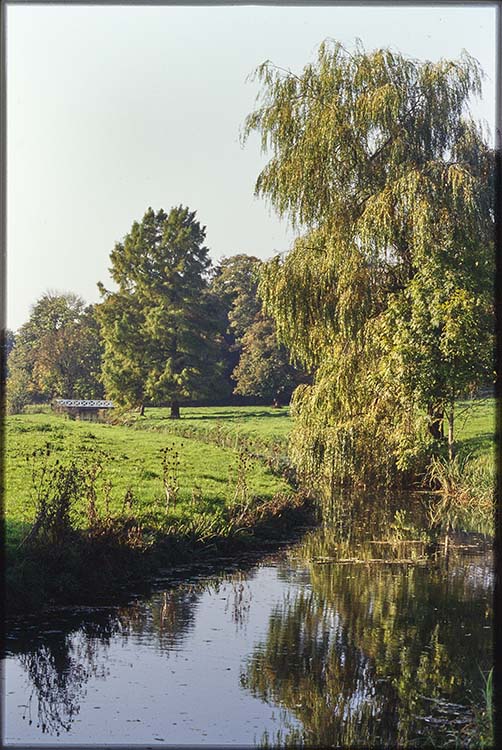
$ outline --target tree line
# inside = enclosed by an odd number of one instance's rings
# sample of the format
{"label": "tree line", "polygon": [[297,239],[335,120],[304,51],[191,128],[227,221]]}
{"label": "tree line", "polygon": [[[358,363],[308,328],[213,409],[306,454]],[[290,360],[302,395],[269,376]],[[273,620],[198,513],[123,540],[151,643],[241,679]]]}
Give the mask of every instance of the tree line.
{"label": "tree line", "polygon": [[102,302],[87,306],[81,297],[72,293],[47,292],[33,305],[29,319],[15,335],[8,331],[5,341],[7,357],[7,408],[10,413],[20,412],[28,403],[49,401],[56,397],[73,398],[111,398],[121,407],[138,409],[142,414],[146,404],[170,404],[172,418],[179,417],[181,404],[191,401],[212,403],[233,401],[239,396],[248,396],[275,405],[287,403],[295,386],[305,378],[303,371],[290,365],[286,347],[278,344],[272,319],[264,313],[258,293],[259,274],[263,263],[256,257],[240,254],[225,259],[213,267],[205,242],[206,228],[198,222],[194,211],[180,205],[168,211],[148,209],[141,220],[134,222],[130,231],[112,250],[110,273],[116,287],[113,291],[98,283]]}

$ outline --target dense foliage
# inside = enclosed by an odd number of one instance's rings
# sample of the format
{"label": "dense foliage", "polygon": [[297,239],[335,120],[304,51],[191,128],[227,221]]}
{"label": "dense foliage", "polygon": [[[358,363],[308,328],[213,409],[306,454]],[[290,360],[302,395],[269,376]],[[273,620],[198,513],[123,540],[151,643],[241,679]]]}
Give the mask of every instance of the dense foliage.
{"label": "dense foliage", "polygon": [[117,244],[111,254],[111,275],[118,288],[114,293],[99,285],[104,300],[97,310],[105,346],[103,365],[103,378],[107,394],[122,405],[143,409],[144,401],[171,402],[173,419],[179,417],[179,403],[208,393],[218,385],[219,365],[219,336],[212,308],[215,303],[208,291],[208,274],[211,263],[205,243],[205,231],[188,208],[180,206],[169,211],[148,209],[141,222],[135,222],[123,241]]}
{"label": "dense foliage", "polygon": [[273,319],[264,312],[258,290],[261,271],[264,265],[257,257],[239,254],[222,260],[216,271],[212,286],[214,292],[226,309],[228,321],[227,334],[230,343],[229,352],[232,365],[230,372],[235,394],[255,397],[277,406],[289,402],[292,392],[305,376],[302,370],[295,367],[290,363],[289,353],[285,347],[278,342]]}
{"label": "dense foliage", "polygon": [[100,398],[103,389],[99,379],[100,375],[102,348],[94,308],[86,305],[82,298],[72,293],[58,294],[47,292],[34,305],[29,319],[19,330],[8,358],[7,409],[11,412],[19,412],[30,401],[46,401],[55,397],[74,398]]}
{"label": "dense foliage", "polygon": [[468,97],[479,94],[481,73],[477,62],[465,53],[459,61],[419,62],[384,49],[368,53],[359,44],[352,54],[335,42],[321,45],[316,62],[305,67],[300,76],[265,62],[256,72],[262,85],[261,104],[247,119],[243,137],[259,132],[263,150],[272,155],[256,183],[256,191],[301,232],[289,255],[269,262],[260,285],[267,313],[273,315],[279,336],[299,363],[315,370],[314,383],[297,388],[293,400],[297,421],[293,440],[296,462],[329,493],[337,480],[368,479],[377,472],[394,478],[396,470],[420,469],[428,452],[442,449],[444,420],[448,417],[450,453],[454,450],[453,405],[458,395],[482,382],[489,382],[492,368],[492,157],[483,133],[468,113]]}
{"label": "dense foliage", "polygon": [[241,341],[241,353],[239,362],[234,371],[233,376],[237,384],[234,393],[246,395],[253,395],[261,398],[275,406],[279,406],[289,402],[292,393],[301,380],[301,372],[290,364],[288,351],[278,343],[274,324],[270,317],[259,312],[252,324],[243,335]]}

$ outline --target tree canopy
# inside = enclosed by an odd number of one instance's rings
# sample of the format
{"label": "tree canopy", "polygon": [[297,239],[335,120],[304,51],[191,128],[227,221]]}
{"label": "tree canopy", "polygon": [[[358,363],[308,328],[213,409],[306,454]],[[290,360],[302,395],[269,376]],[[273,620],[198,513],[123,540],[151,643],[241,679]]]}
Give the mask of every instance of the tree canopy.
{"label": "tree canopy", "polygon": [[301,382],[302,376],[301,372],[290,364],[288,351],[278,343],[273,320],[259,312],[254,321],[241,338],[241,353],[239,362],[234,371],[233,376],[236,382],[235,394],[252,395],[263,399],[275,406],[279,406],[289,403],[292,393],[297,385]]}
{"label": "tree canopy", "polygon": [[229,328],[236,343],[240,340],[253,323],[262,306],[261,301],[258,296],[258,285],[262,262],[256,257],[240,253],[233,256],[222,259],[216,269],[212,285],[213,292],[222,299],[228,311]]}
{"label": "tree canopy", "polygon": [[213,290],[227,309],[228,324],[227,333],[230,337],[229,353],[234,355],[231,370],[231,377],[234,384],[234,394],[258,398],[275,405],[289,403],[293,389],[304,379],[304,374],[290,364],[288,350],[278,342],[273,319],[264,313],[258,290],[260,276],[264,263],[256,257],[243,254],[238,254],[222,260],[216,270],[212,285]]}
{"label": "tree canopy", "polygon": [[8,361],[9,373],[7,389],[7,406],[10,411],[20,411],[27,403],[59,397],[95,398],[102,395],[102,387],[99,381],[102,349],[99,334],[99,330],[92,306],[87,306],[82,298],[72,293],[46,292],[33,306],[29,320],[19,329]]}
{"label": "tree canopy", "polygon": [[259,132],[263,151],[271,156],[256,182],[256,193],[268,199],[280,215],[287,217],[301,234],[286,258],[276,258],[266,266],[260,288],[267,312],[273,316],[279,336],[297,361],[316,372],[313,384],[300,387],[295,395],[296,426],[294,440],[298,465],[316,474],[324,486],[331,486],[333,478],[367,477],[378,466],[405,469],[419,464],[433,441],[441,441],[445,412],[453,412],[454,399],[468,387],[490,378],[492,339],[492,156],[482,129],[468,113],[469,98],[480,93],[481,73],[478,63],[465,52],[458,61],[418,62],[386,49],[366,52],[360,43],[352,53],[336,42],[325,42],[319,49],[317,60],[298,74],[265,63],[255,72],[262,86],[259,105],[246,119],[244,137]]}
{"label": "tree canopy", "polygon": [[112,292],[99,285],[104,300],[97,310],[105,346],[103,364],[103,378],[108,395],[124,406],[143,408],[145,401],[170,402],[172,418],[179,417],[179,403],[208,393],[218,385],[220,370],[218,350],[219,334],[215,324],[214,301],[208,291],[208,274],[211,263],[205,242],[205,230],[196,219],[196,213],[179,205],[167,213],[162,209],[156,212],[150,207],[140,222],[135,222],[123,241],[116,244],[111,254],[111,276],[119,289]]}

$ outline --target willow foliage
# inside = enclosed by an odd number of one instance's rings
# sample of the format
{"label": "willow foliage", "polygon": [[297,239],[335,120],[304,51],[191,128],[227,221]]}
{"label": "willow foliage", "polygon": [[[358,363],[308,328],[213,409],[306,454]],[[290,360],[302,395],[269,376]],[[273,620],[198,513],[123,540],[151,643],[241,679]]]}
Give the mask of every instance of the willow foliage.
{"label": "willow foliage", "polygon": [[260,289],[267,311],[275,317],[279,338],[288,346],[294,359],[315,373],[314,385],[298,388],[293,404],[297,418],[293,443],[298,465],[330,487],[335,479],[369,477],[379,467],[385,471],[414,466],[431,436],[439,437],[443,418],[463,388],[489,376],[491,364],[492,192],[492,157],[483,132],[469,114],[468,99],[481,93],[481,71],[477,62],[465,52],[458,61],[420,62],[385,49],[367,53],[358,42],[352,54],[335,41],[321,44],[316,62],[305,67],[300,76],[266,62],[255,71],[262,88],[257,108],[245,121],[244,140],[253,132],[260,133],[262,149],[271,157],[256,181],[256,194],[266,197],[279,214],[289,219],[300,235],[287,257],[273,259],[264,270]]}

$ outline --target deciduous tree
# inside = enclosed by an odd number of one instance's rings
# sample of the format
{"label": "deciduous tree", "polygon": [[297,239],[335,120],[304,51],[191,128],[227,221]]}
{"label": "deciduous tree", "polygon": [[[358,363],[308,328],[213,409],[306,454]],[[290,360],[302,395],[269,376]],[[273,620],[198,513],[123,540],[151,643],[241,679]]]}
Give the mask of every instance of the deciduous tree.
{"label": "deciduous tree", "polygon": [[256,130],[270,159],[257,179],[256,190],[302,234],[287,257],[267,264],[261,288],[267,312],[273,315],[279,335],[297,360],[316,371],[313,385],[299,388],[295,393],[297,462],[305,469],[314,469],[324,487],[332,487],[332,478],[367,477],[378,467],[411,467],[427,446],[427,427],[431,439],[440,435],[446,408],[465,387],[485,379],[491,364],[492,193],[490,188],[492,159],[484,134],[468,113],[469,96],[480,94],[481,72],[478,63],[465,52],[458,61],[418,62],[384,48],[368,54],[359,43],[351,53],[334,41],[321,45],[317,60],[298,74],[264,63],[256,72],[262,87],[260,106],[247,117],[244,138]]}
{"label": "deciduous tree", "polygon": [[42,401],[57,397],[93,398],[102,395],[102,387],[99,380],[102,350],[98,327],[92,306],[87,306],[81,297],[72,293],[62,294],[47,292],[33,306],[29,320],[19,329],[9,360],[9,376],[7,386],[7,403],[10,411],[18,411],[31,401]]}
{"label": "deciduous tree", "polygon": [[235,393],[245,395],[258,397],[277,407],[289,403],[293,391],[302,379],[300,371],[290,364],[287,350],[278,343],[272,319],[258,312],[254,321],[241,338],[241,352],[239,362],[233,373],[233,377],[236,382]]}

